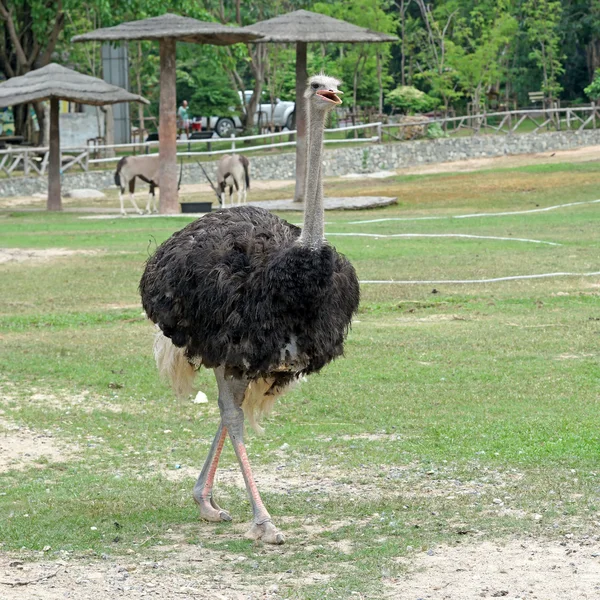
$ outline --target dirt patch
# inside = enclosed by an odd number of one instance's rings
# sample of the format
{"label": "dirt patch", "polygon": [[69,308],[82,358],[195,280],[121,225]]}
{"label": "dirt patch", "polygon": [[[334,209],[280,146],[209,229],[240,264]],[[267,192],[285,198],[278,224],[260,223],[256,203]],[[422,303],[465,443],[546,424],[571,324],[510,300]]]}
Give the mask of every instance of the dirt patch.
{"label": "dirt patch", "polygon": [[547,164],[563,162],[582,162],[597,161],[600,150],[600,146],[591,146],[568,150],[561,150],[550,152],[482,158],[478,158],[411,167],[397,170],[397,174],[411,175],[416,174],[429,174],[455,172],[469,172],[486,169],[517,167],[534,164]]}
{"label": "dirt patch", "polygon": [[[294,180],[259,180],[253,179],[251,183],[251,187],[253,191],[260,190],[270,190],[284,188],[292,186],[295,184]],[[181,186],[181,195],[199,193],[214,193],[212,189],[208,183],[203,183],[201,184],[187,184]]]}
{"label": "dirt patch", "polygon": [[39,249],[2,248],[0,249],[0,264],[11,263],[20,263],[30,261],[42,261],[76,255],[96,255],[100,253],[98,250],[71,250],[59,248]]}
{"label": "dirt patch", "polygon": [[409,576],[400,578],[390,578],[385,581],[386,597],[396,600],[467,600],[483,598],[506,598],[510,600],[536,598],[541,600],[594,599],[600,597],[600,543],[596,540],[542,541],[527,539],[510,541],[505,544],[490,542],[452,547],[444,546],[432,549],[415,557],[398,559],[397,562],[406,567]]}
{"label": "dirt patch", "polygon": [[37,432],[26,427],[20,426],[0,418],[0,473],[18,469],[24,469],[31,466],[35,466],[40,461],[61,462],[67,459],[66,453],[57,445],[50,432]]}
{"label": "dirt patch", "polygon": [[222,600],[279,600],[279,581],[286,578],[286,574],[277,575],[264,584],[247,582],[241,571],[241,563],[250,560],[245,557],[207,550],[199,546],[181,547],[174,545],[155,561],[143,560],[136,554],[121,560],[74,560],[70,559],[35,562],[0,556],[0,596],[4,600],[55,600],[67,598],[74,600],[112,600],[118,598],[133,600],[144,598],[159,598],[163,600],[201,599]]}

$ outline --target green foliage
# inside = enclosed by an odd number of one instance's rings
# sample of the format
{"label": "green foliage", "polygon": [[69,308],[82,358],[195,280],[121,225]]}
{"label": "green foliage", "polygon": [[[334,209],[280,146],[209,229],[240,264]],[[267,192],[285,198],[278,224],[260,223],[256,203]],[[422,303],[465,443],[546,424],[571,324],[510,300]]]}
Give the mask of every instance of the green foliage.
{"label": "green foliage", "polygon": [[387,103],[393,107],[407,114],[413,114],[416,112],[427,112],[436,108],[439,104],[439,100],[430,96],[413,86],[399,86],[387,93],[385,98]]}
{"label": "green foliage", "polygon": [[486,8],[485,4],[477,5],[471,10],[468,18],[460,21],[457,33],[457,38],[465,52],[457,56],[455,65],[459,73],[460,84],[464,91],[471,99],[474,112],[483,108],[485,90],[504,76],[507,65],[504,56],[517,31],[518,25],[516,18],[507,12],[506,2],[497,2]]}
{"label": "green foliage", "polygon": [[584,89],[585,94],[592,100],[595,101],[600,97],[600,69],[596,69],[593,81]]}
{"label": "green foliage", "polygon": [[447,138],[448,134],[442,127],[439,123],[435,122],[429,124],[427,128],[427,138],[432,139]]}
{"label": "green foliage", "polygon": [[198,46],[194,44],[178,44],[177,53],[178,57],[177,66],[177,100],[178,104],[184,99],[188,100],[192,116],[226,115],[231,112],[232,107],[239,110],[239,99],[220,63],[221,53],[214,48],[209,49],[205,46]]}
{"label": "green foliage", "polygon": [[556,98],[563,88],[557,79],[564,71],[562,64],[564,58],[560,49],[560,35],[558,29],[562,12],[561,2],[557,0],[527,0],[523,7],[527,32],[527,37],[532,46],[529,56],[542,71],[542,89],[548,98]]}

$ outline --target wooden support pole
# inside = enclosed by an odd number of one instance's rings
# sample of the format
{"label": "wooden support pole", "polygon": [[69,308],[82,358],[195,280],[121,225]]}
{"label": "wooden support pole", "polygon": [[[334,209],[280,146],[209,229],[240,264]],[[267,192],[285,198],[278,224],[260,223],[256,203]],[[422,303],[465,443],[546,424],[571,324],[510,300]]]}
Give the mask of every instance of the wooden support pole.
{"label": "wooden support pole", "polygon": [[51,98],[50,103],[50,123],[49,146],[48,188],[47,210],[52,211],[58,211],[62,210],[61,194],[60,167],[61,167],[60,146],[59,111],[59,98]]}
{"label": "wooden support pole", "polygon": [[166,214],[180,213],[180,208],[178,200],[177,177],[177,162],[176,95],[176,41],[171,38],[162,38],[160,42],[160,98],[159,121],[159,153],[160,159],[159,179],[160,201],[160,214]]}
{"label": "wooden support pole", "polygon": [[304,95],[307,79],[307,42],[297,42],[296,47],[296,93],[295,114],[297,135],[296,136],[296,180],[294,201],[300,203],[304,201],[304,193],[306,170],[307,153],[306,138],[306,112]]}

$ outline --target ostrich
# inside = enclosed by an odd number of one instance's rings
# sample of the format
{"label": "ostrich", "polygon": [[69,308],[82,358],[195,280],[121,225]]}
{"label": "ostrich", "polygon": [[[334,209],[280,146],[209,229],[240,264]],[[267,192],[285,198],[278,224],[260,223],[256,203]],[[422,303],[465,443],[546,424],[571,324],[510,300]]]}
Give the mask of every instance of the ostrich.
{"label": "ostrich", "polygon": [[276,397],[302,376],[318,371],[343,352],[344,341],[359,301],[359,287],[356,273],[350,262],[325,241],[321,162],[324,126],[327,113],[340,103],[338,81],[324,75],[311,77],[305,94],[309,119],[307,184],[303,230],[266,211],[250,205],[215,211],[190,224],[163,243],[148,261],[140,283],[142,303],[147,315],[161,331],[156,335],[154,352],[159,371],[170,378],[176,393],[189,393],[195,372],[201,365],[214,369],[218,387],[218,402],[221,419],[207,458],[192,492],[202,518],[209,521],[230,521],[230,514],[220,508],[213,497],[212,489],[219,458],[225,439],[229,435],[243,475],[253,511],[253,522],[245,537],[275,544],[284,543],[284,535],[276,527],[262,501],[251,470],[243,440],[245,416],[255,428],[257,417],[271,409]]}

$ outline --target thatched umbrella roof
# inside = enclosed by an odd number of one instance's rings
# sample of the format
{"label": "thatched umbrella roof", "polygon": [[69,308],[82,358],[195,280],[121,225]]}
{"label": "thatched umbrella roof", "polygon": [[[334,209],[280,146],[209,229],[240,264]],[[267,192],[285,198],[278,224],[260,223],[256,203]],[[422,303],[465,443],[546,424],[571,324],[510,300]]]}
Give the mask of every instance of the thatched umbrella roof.
{"label": "thatched umbrella roof", "polygon": [[306,131],[304,97],[304,91],[307,80],[306,64],[308,43],[382,43],[399,41],[396,36],[378,32],[321,14],[303,10],[299,10],[279,16],[243,28],[242,30],[264,35],[254,43],[296,43],[296,126],[297,134],[296,157],[296,182],[295,201],[304,201],[304,181],[306,162],[306,148],[305,139]]}
{"label": "thatched umbrella roof", "polygon": [[228,45],[253,41],[261,37],[260,34],[212,22],[205,22],[168,13],[161,16],[125,23],[112,27],[100,29],[71,38],[75,42],[93,41],[138,40],[158,40],[160,44],[160,84],[159,145],[160,163],[159,180],[161,213],[179,213],[178,196],[176,152],[177,131],[176,119],[176,41],[180,41],[203,44]]}
{"label": "thatched umbrella roof", "polygon": [[30,102],[48,100],[54,98],[85,104],[102,105],[132,101],[136,101],[148,104],[147,100],[136,94],[131,93],[122,88],[108,83],[100,79],[79,73],[73,70],[57,64],[52,63],[44,67],[31,71],[22,76],[11,78],[0,84],[0,108]]}
{"label": "thatched umbrella roof", "polygon": [[265,36],[261,39],[255,43],[288,43],[307,42],[370,43],[393,42],[398,41],[397,37],[368,29],[325,15],[304,10],[299,10],[278,16],[243,28],[242,31],[252,32]]}
{"label": "thatched umbrella roof", "polygon": [[160,16],[124,23],[113,27],[103,28],[71,38],[73,42],[85,41],[148,40],[170,38],[185,42],[218,45],[228,45],[256,40],[261,35],[238,28],[234,28],[213,22],[204,22],[195,19],[169,13]]}
{"label": "thatched umbrella roof", "polygon": [[60,169],[59,99],[86,104],[101,105],[132,101],[149,103],[146,99],[97,78],[82,74],[57,64],[52,63],[44,67],[30,72],[22,76],[12,78],[0,84],[0,107],[45,100],[50,100],[50,135],[47,209],[52,210],[61,210]]}

